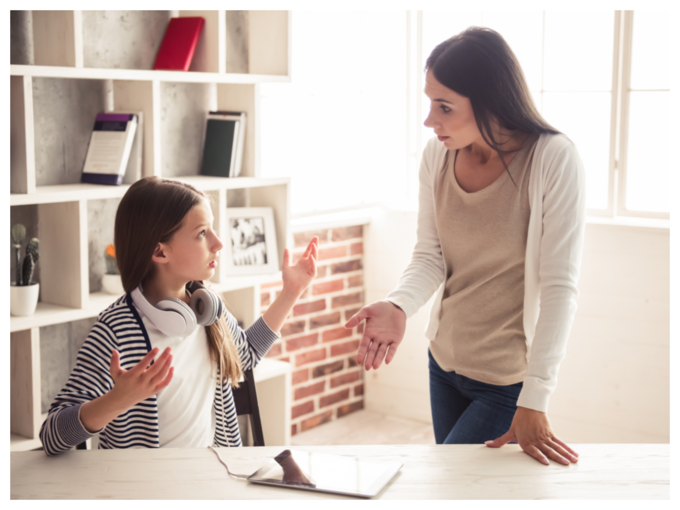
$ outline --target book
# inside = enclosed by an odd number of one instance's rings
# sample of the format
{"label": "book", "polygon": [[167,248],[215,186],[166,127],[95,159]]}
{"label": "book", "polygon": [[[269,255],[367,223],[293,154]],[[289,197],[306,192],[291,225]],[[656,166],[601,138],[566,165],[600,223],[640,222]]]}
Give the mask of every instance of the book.
{"label": "book", "polygon": [[143,174],[143,138],[144,124],[143,120],[144,116],[142,111],[127,112],[119,111],[108,111],[105,113],[134,114],[137,116],[137,125],[126,169],[122,181],[123,184],[132,184],[141,178]]}
{"label": "book", "polygon": [[237,177],[241,173],[245,132],[246,113],[242,112],[210,111],[207,116],[206,129],[202,162],[200,174],[205,175],[227,177]]}
{"label": "book", "polygon": [[88,183],[120,185],[126,172],[128,161],[137,129],[137,115],[126,113],[101,113],[97,114],[86,157],[80,182]]}
{"label": "book", "polygon": [[188,71],[201,33],[206,20],[202,17],[176,17],[170,19],[157,54],[153,67],[154,70],[177,70]]}

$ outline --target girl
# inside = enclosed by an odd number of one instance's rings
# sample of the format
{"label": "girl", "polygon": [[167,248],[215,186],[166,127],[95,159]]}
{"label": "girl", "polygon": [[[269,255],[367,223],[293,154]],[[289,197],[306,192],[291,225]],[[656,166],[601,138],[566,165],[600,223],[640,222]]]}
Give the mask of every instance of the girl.
{"label": "girl", "polygon": [[63,389],[57,396],[40,431],[40,437],[47,455],[60,454],[99,432],[99,448],[241,446],[231,387],[238,383],[243,371],[255,367],[279,336],[278,332],[299,297],[316,275],[318,238],[313,239],[298,262],[291,267],[289,251],[285,250],[282,264],[283,290],[264,315],[245,331],[239,328],[236,320],[225,308],[220,297],[201,284],[213,276],[222,244],[213,229],[213,218],[207,195],[188,184],[149,176],[134,183],[122,199],[115,218],[115,242],[118,265],[126,294],[100,314],[78,355],[76,365]]}
{"label": "girl", "polygon": [[362,319],[368,319],[356,359],[368,369],[391,361],[404,335],[406,318],[414,314],[439,288],[425,333],[429,341],[430,399],[436,442],[449,444],[474,443],[497,447],[512,441],[537,460],[548,465],[548,458],[564,464],[577,461],[577,454],[552,432],[546,413],[576,308],[577,284],[583,243],[585,219],[584,169],[574,144],[545,121],[536,110],[517,59],[502,37],[493,30],[473,27],[439,44],[427,59],[425,92],[432,104],[425,125],[434,129],[435,136],[425,147],[421,163],[417,241],[411,261],[397,285],[385,300],[363,307],[345,326],[354,328]]}

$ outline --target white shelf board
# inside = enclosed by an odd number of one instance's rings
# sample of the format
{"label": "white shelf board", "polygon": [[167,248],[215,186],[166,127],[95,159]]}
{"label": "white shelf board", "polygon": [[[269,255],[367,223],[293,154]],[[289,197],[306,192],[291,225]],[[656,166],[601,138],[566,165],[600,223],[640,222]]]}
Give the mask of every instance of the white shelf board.
{"label": "white shelf board", "polygon": [[[10,206],[50,203],[57,203],[84,200],[95,200],[115,198],[121,198],[125,193],[130,185],[126,184],[118,186],[80,183],[64,185],[38,186],[35,193],[25,194],[10,194]],[[265,178],[243,177],[228,178],[205,176],[188,176],[184,177],[173,177],[172,179],[191,184],[202,191],[225,189],[237,189],[252,188],[288,184],[291,178]]]}
{"label": "white shelf board", "polygon": [[[10,332],[20,331],[32,328],[41,327],[80,320],[97,316],[118,298],[118,295],[113,295],[102,292],[89,294],[89,302],[86,308],[71,308],[49,303],[39,302],[34,315],[22,317],[10,316]],[[217,292],[224,292],[241,289],[276,281],[281,281],[282,275],[279,271],[274,273],[259,275],[237,276],[228,276],[226,283],[211,283],[211,288]]]}
{"label": "white shelf board", "polygon": [[[42,447],[42,444],[39,438],[32,439],[21,436],[17,434],[10,433],[10,451],[27,451]],[[47,412],[41,415],[40,423],[44,422],[47,416]]]}
{"label": "white shelf board", "polygon": [[18,331],[79,320],[97,316],[102,311],[115,301],[119,296],[99,292],[90,294],[89,305],[84,308],[72,308],[49,303],[39,302],[37,306],[36,311],[33,315],[22,317],[10,316],[10,332]]}
{"label": "white shelf board", "polygon": [[287,374],[291,372],[291,367],[290,363],[283,361],[267,358],[262,358],[258,364],[253,370],[254,377],[256,382],[262,381]]}
{"label": "white shelf board", "polygon": [[155,81],[167,82],[206,83],[248,84],[286,82],[291,81],[289,76],[236,73],[217,73],[151,70],[108,69],[98,68],[82,68],[55,66],[10,65],[10,75],[54,78],[81,79]]}

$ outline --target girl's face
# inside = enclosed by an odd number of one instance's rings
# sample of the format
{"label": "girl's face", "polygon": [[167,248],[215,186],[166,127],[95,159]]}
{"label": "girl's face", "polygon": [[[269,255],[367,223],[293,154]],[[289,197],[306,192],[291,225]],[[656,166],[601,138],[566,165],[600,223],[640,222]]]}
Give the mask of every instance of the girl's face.
{"label": "girl's face", "polygon": [[185,282],[196,280],[209,280],[214,274],[219,252],[224,246],[213,229],[213,216],[207,200],[202,200],[199,204],[193,207],[184,217],[182,226],[172,237],[168,243],[159,245],[166,257],[166,270],[173,276]]}
{"label": "girl's face", "polygon": [[425,94],[429,97],[431,102],[429,114],[424,123],[426,127],[433,128],[435,133],[448,150],[460,149],[468,146],[475,142],[484,142],[475,120],[474,113],[469,99],[444,86],[435,77],[431,69],[426,72],[426,84],[424,90]]}

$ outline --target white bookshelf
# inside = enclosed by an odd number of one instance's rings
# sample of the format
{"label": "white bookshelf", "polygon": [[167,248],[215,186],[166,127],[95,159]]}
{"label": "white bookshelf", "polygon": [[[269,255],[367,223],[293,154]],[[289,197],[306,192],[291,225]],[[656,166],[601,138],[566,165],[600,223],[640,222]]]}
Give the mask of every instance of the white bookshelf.
{"label": "white bookshelf", "polygon": [[[55,185],[42,185],[36,169],[43,147],[36,135],[36,121],[48,114],[35,100],[36,80],[99,80],[110,92],[100,111],[142,111],[144,115],[142,176],[156,175],[190,183],[211,197],[216,229],[224,242],[229,240],[226,209],[233,206],[273,207],[280,260],[290,240],[289,213],[290,184],[287,178],[264,179],[259,176],[259,83],[290,82],[290,55],[291,13],[287,11],[247,11],[248,72],[226,72],[234,67],[234,54],[226,27],[232,11],[179,11],[178,16],[204,16],[206,23],[189,72],[92,67],[84,66],[83,11],[32,11],[34,65],[10,65],[11,103],[11,136],[10,207],[36,206],[41,245],[40,272],[41,297],[34,315],[27,317],[10,317],[11,347],[11,451],[39,448],[38,430],[45,417],[40,411],[40,328],[95,317],[120,296],[90,291],[88,256],[88,203],[122,198],[130,185],[110,186],[71,182]],[[171,106],[171,94],[163,94],[164,88],[175,84],[199,84],[211,109],[245,111],[247,116],[242,175],[237,178],[219,178],[196,175],[199,161],[193,161],[188,175],[164,175],[172,156],[173,142],[165,134],[173,117],[164,114]],[[234,277],[227,277],[224,264],[219,264],[211,286],[223,295],[231,311],[247,326],[260,315],[259,284],[280,280],[281,273]],[[202,143],[199,134],[193,132],[192,145]],[[130,44],[120,37],[120,45]]]}

